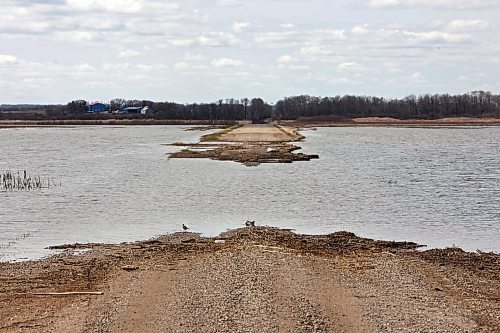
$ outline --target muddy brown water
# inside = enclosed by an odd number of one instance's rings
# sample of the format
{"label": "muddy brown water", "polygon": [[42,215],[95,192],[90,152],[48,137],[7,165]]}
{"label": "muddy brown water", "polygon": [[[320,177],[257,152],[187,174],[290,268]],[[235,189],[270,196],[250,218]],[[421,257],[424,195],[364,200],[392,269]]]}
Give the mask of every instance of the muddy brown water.
{"label": "muddy brown water", "polygon": [[185,223],[194,231],[209,235],[242,226],[246,219],[256,220],[257,225],[271,225],[314,234],[345,230],[370,238],[413,241],[435,247],[457,245],[467,250],[500,251],[500,127],[450,128],[398,128],[376,127],[321,128],[315,131],[303,131],[305,142],[300,143],[305,153],[320,155],[318,160],[289,164],[263,165],[251,169],[237,163],[205,160],[168,160],[165,154],[181,148],[161,145],[178,141],[196,142],[203,133],[182,131],[182,126],[92,127],[0,129],[1,150],[0,170],[26,170],[30,173],[49,176],[62,185],[31,192],[0,192],[0,260],[20,260],[24,258],[39,258],[54,252],[43,249],[50,245],[78,242],[119,242],[143,239],[180,230],[181,223]]}

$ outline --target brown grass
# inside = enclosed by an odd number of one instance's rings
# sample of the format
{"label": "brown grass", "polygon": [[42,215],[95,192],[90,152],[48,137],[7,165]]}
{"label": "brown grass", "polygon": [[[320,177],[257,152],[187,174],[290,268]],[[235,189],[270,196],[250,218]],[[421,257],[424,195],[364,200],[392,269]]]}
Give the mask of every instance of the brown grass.
{"label": "brown grass", "polygon": [[6,128],[13,127],[32,127],[69,126],[106,125],[111,126],[115,125],[122,126],[167,125],[229,125],[235,123],[230,121],[218,121],[192,120],[168,120],[146,119],[111,119],[107,120],[46,120],[28,121],[8,120],[0,121],[0,127]]}
{"label": "brown grass", "polygon": [[400,126],[404,127],[433,126],[500,126],[500,119],[496,118],[467,118],[463,117],[459,118],[444,118],[432,120],[403,120],[392,118],[382,117],[384,118],[374,117],[370,117],[366,118],[343,119],[339,120],[324,120],[304,119],[300,119],[296,121],[281,122],[286,125],[292,125],[304,127],[314,127],[359,126]]}
{"label": "brown grass", "polygon": [[231,126],[223,129],[214,133],[208,134],[201,137],[200,142],[210,142],[219,141],[219,140],[221,136],[230,132],[242,126],[243,125],[237,125]]}

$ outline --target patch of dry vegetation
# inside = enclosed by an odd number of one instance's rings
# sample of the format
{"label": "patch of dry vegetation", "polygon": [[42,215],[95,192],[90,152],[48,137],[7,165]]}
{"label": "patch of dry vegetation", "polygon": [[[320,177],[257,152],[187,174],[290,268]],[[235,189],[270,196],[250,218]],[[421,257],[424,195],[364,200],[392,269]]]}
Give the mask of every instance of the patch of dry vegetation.
{"label": "patch of dry vegetation", "polygon": [[220,140],[221,136],[222,136],[242,126],[243,125],[235,125],[223,129],[223,130],[215,132],[215,133],[208,134],[201,137],[200,142],[216,142]]}

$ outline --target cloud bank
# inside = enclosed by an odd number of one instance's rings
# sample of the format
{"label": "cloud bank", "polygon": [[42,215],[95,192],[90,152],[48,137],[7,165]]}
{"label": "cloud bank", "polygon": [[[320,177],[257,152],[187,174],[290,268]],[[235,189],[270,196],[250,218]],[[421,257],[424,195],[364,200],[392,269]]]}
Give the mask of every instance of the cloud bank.
{"label": "cloud bank", "polygon": [[500,0],[456,0],[361,0],[354,5],[352,1],[260,0],[249,2],[229,0],[171,2],[154,0],[72,0],[24,1],[3,0],[0,27],[0,103],[64,103],[72,99],[107,100],[116,97],[174,100],[182,102],[215,100],[227,97],[261,96],[271,101],[287,95],[300,94],[331,95],[348,93],[400,97],[411,93],[442,92],[457,93],[481,89],[500,92],[499,76],[500,32],[498,21]]}

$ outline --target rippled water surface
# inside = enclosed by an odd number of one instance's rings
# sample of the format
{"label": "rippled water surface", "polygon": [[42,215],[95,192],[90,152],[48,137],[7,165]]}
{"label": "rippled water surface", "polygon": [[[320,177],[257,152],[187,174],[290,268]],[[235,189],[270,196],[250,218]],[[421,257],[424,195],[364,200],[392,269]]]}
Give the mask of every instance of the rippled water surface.
{"label": "rippled water surface", "polygon": [[391,240],[409,240],[435,247],[456,245],[468,250],[500,251],[500,127],[468,128],[321,128],[316,131],[303,131],[307,138],[301,145],[306,152],[320,154],[319,160],[289,164],[262,165],[250,168],[231,162],[167,159],[165,154],[178,148],[161,144],[179,141],[196,141],[202,133],[183,131],[181,127],[169,126],[146,127],[97,127],[0,129],[0,170],[22,170],[50,177],[62,185],[31,192],[0,192],[0,260],[38,258],[51,253],[43,248],[49,245],[77,242],[116,242],[146,239],[161,234],[179,231],[183,222],[195,230],[212,236],[226,229],[240,227],[246,218],[255,219],[257,224],[293,228],[302,233],[327,233],[340,230],[348,230],[362,236]]}

